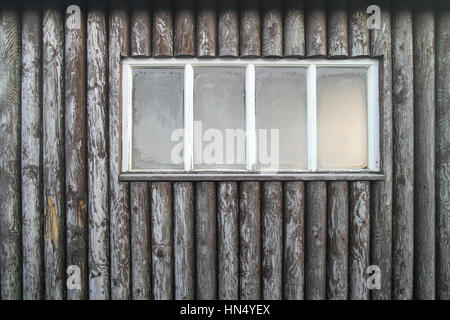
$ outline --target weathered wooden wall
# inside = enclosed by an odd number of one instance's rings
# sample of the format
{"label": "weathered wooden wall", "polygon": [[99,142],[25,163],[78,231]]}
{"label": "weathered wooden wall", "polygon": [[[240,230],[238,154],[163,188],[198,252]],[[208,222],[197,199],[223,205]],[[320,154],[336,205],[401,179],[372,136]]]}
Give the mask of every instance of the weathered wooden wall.
{"label": "weathered wooden wall", "polygon": [[[423,299],[450,299],[450,155],[449,151],[450,83],[450,9],[440,3],[415,5],[408,2],[368,1],[223,1],[153,2],[137,0],[57,3],[29,1],[8,5],[1,3],[0,14],[0,299]],[[120,127],[120,58],[127,57],[287,57],[298,58],[313,57],[346,58],[368,56],[379,57],[381,159],[385,177],[384,181],[140,182],[118,182]],[[368,265],[378,265],[381,270],[381,290],[369,290],[365,284]],[[381,7],[381,29],[368,30],[366,8],[370,3]],[[80,266],[81,289],[66,288],[67,268],[70,264]],[[69,27],[65,9],[70,3],[81,6],[81,28]]]}

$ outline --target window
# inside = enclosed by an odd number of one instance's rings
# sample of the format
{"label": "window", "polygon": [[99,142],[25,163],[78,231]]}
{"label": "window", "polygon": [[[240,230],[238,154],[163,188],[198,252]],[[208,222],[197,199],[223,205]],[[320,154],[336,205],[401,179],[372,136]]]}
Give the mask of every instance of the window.
{"label": "window", "polygon": [[129,59],[123,59],[122,88],[122,162],[121,169],[123,174],[184,174],[217,173],[262,175],[266,174],[333,173],[376,173],[380,171],[379,157],[378,61],[374,59],[328,60],[324,59],[303,60],[287,59],[274,60],[262,59],[180,59],[174,58],[152,59]]}

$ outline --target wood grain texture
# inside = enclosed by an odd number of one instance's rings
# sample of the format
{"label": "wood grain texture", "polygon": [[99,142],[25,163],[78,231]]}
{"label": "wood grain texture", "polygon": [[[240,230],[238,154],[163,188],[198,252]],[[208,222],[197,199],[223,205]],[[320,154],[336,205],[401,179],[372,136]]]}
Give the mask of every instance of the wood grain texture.
{"label": "wood grain texture", "polygon": [[77,265],[80,269],[80,289],[67,288],[67,299],[72,300],[88,299],[88,211],[87,178],[86,115],[86,80],[85,60],[86,56],[85,19],[84,12],[80,11],[80,17],[81,23],[79,28],[67,27],[67,22],[71,16],[66,13],[65,24],[65,86],[65,157],[66,179],[66,231],[67,265]]}
{"label": "wood grain texture", "polygon": [[263,14],[262,37],[262,55],[265,57],[281,57],[283,54],[283,20],[282,9],[279,7],[274,5],[265,9]]}
{"label": "wood grain texture", "polygon": [[415,8],[413,37],[414,41],[414,146],[415,153],[414,172],[414,264],[414,299],[435,299],[435,153],[435,132],[435,64],[434,41],[434,14],[431,6],[422,4],[420,8]]}
{"label": "wood grain texture", "polygon": [[282,182],[264,182],[262,186],[262,201],[261,207],[262,215],[262,298],[266,300],[282,300],[282,261],[283,239],[282,216],[282,207],[283,201],[282,186]]}
{"label": "wood grain texture", "polygon": [[25,3],[22,15],[22,66],[21,87],[22,91],[21,98],[21,155],[22,196],[22,218],[23,300],[35,300],[44,298],[43,233],[42,185],[41,154],[42,145],[41,140],[42,129],[41,106],[41,49],[42,23],[39,8],[35,3]]}
{"label": "wood grain texture", "polygon": [[168,57],[173,55],[173,35],[172,16],[172,12],[168,8],[160,7],[156,7],[154,11],[153,18],[153,29],[152,27],[153,37],[152,42],[153,48],[152,53],[154,57],[164,56]]}
{"label": "wood grain texture", "polygon": [[151,184],[151,225],[152,247],[152,282],[153,298],[156,300],[172,300],[174,295],[173,280],[173,251],[172,198],[172,188],[170,182],[156,182]]}
{"label": "wood grain texture", "polygon": [[352,300],[369,300],[369,291],[366,285],[366,280],[367,276],[366,272],[367,268],[370,264],[370,183],[366,181],[359,181],[355,182],[350,182],[349,189],[349,275],[349,298]]}
{"label": "wood grain texture", "polygon": [[149,57],[151,53],[151,23],[149,3],[144,0],[134,0],[131,11],[131,17],[130,21],[131,25],[130,27],[131,31],[130,40],[130,55],[133,57]]}
{"label": "wood grain texture", "polygon": [[174,32],[174,56],[187,56],[191,57],[195,56],[195,42],[194,27],[195,23],[194,12],[192,5],[190,4],[185,4],[177,9],[175,13]]}
{"label": "wood grain texture", "polygon": [[327,240],[326,238],[327,248],[326,252],[327,258],[326,266],[327,268],[327,299],[336,300],[346,300],[348,296],[348,223],[349,218],[348,191],[348,183],[345,181],[338,181],[336,182],[329,182],[327,188]]}
{"label": "wood grain texture", "polygon": [[327,52],[326,48],[327,44],[326,37],[326,14],[325,5],[323,0],[318,0],[316,1],[311,1],[307,2],[306,7],[305,31],[306,37],[306,55],[309,57],[322,56],[326,56]]}
{"label": "wood grain texture", "polygon": [[145,182],[130,183],[131,222],[131,256],[132,266],[131,270],[132,286],[132,300],[149,300],[151,296],[151,254],[150,225],[150,191],[149,184]]}
{"label": "wood grain texture", "polygon": [[2,155],[0,159],[0,251],[1,255],[0,262],[0,296],[2,300],[22,299],[21,237],[20,196],[20,94],[20,66],[21,62],[20,49],[20,16],[17,7],[1,4],[0,9],[0,130],[0,143]]}
{"label": "wood grain texture", "polygon": [[306,204],[305,227],[305,298],[309,300],[322,300],[326,298],[326,256],[327,220],[326,216],[327,212],[327,190],[326,183],[321,181],[306,183]]}
{"label": "wood grain texture", "polygon": [[261,298],[261,219],[260,186],[260,182],[242,182],[240,185],[239,195],[240,217],[239,215],[240,223],[240,274],[239,272],[240,280],[239,285],[240,299],[245,300],[257,300]]}
{"label": "wood grain texture", "polygon": [[260,11],[256,4],[253,3],[255,2],[251,0],[250,7],[245,7],[241,9],[240,28],[240,57],[259,57],[261,54],[261,20]]}
{"label": "wood grain texture", "polygon": [[305,245],[304,233],[305,209],[305,187],[304,182],[298,181],[290,181],[284,183],[283,187],[284,217],[284,246],[283,277],[284,299],[295,300],[304,300],[304,286],[305,282],[304,267]]}
{"label": "wood grain texture", "polygon": [[412,15],[409,7],[397,6],[393,11],[392,28],[392,46],[393,64],[392,68],[393,80],[393,132],[394,136],[393,143],[393,216],[392,220],[393,226],[393,260],[392,299],[413,299],[413,266],[414,222],[414,122],[413,111],[414,105],[413,98],[414,94],[413,87],[413,50],[412,27]]}
{"label": "wood grain texture", "polygon": [[197,57],[215,57],[217,54],[217,29],[216,12],[214,8],[207,7],[198,7],[197,18],[196,32],[197,46]]}
{"label": "wood grain texture", "polygon": [[238,203],[238,184],[235,182],[219,182],[217,188],[217,194],[218,222],[217,227],[218,249],[218,298],[222,300],[237,300],[239,296],[239,242]]}
{"label": "wood grain texture", "polygon": [[344,1],[336,1],[331,4],[328,11],[327,22],[327,48],[328,56],[333,57],[344,57],[348,55],[348,24],[347,9]]}
{"label": "wood grain texture", "polygon": [[120,182],[118,178],[119,172],[119,162],[120,152],[119,148],[121,135],[120,130],[120,117],[119,113],[120,107],[121,85],[121,65],[120,56],[128,56],[128,32],[129,28],[128,19],[128,10],[120,3],[110,5],[109,20],[109,122],[109,180],[110,234],[111,268],[111,299],[129,299],[131,295],[130,258],[130,230],[129,189],[129,184]]}
{"label": "wood grain texture", "polygon": [[[366,2],[360,3],[358,1],[354,1],[348,5],[349,13],[349,23],[348,27],[349,41],[349,54],[351,57],[368,56],[370,55],[370,35],[369,30],[367,24],[367,20],[368,16],[366,12],[367,4]],[[378,30],[373,30],[374,33],[381,32]],[[386,28],[382,25],[382,29]]]}
{"label": "wood grain texture", "polygon": [[305,19],[304,14],[303,3],[298,1],[289,1],[284,11],[284,27],[283,31],[284,39],[284,57],[301,57],[305,55]]}
{"label": "wood grain texture", "polygon": [[44,9],[43,16],[43,58],[42,62],[43,72],[43,167],[44,203],[44,253],[45,275],[45,296],[47,300],[64,299],[66,295],[65,240],[65,206],[64,167],[64,36],[64,22],[62,10],[54,7]]}
{"label": "wood grain texture", "polygon": [[377,2],[381,10],[381,28],[372,30],[371,33],[371,54],[377,56],[382,56],[379,66],[379,87],[380,93],[379,97],[380,111],[380,133],[382,137],[380,145],[382,166],[385,177],[384,181],[380,181],[372,182],[371,189],[371,212],[370,225],[371,234],[370,238],[371,248],[371,263],[379,266],[381,270],[381,290],[371,290],[371,298],[379,300],[382,299],[391,299],[391,280],[392,258],[392,206],[393,148],[392,97],[392,65],[391,42],[391,16],[389,3],[385,2]]}
{"label": "wood grain texture", "polygon": [[234,3],[231,4],[227,1],[222,1],[226,3],[222,4],[219,9],[218,18],[218,53],[219,57],[239,57],[239,12]]}
{"label": "wood grain texture", "polygon": [[175,284],[175,299],[180,300],[195,299],[195,235],[194,212],[194,187],[192,183],[188,182],[177,182],[173,184],[174,202],[174,254]]}
{"label": "wood grain texture", "polygon": [[108,166],[107,139],[108,135],[107,118],[108,113],[107,98],[107,57],[106,53],[107,43],[107,29],[105,12],[101,7],[89,8],[87,15],[87,126],[88,174],[88,199],[89,233],[89,298],[96,300],[110,299],[110,246],[109,229],[110,216],[109,211]]}
{"label": "wood grain texture", "polygon": [[444,300],[450,300],[450,187],[449,183],[450,175],[450,107],[450,75],[448,71],[448,67],[450,63],[450,9],[436,12],[436,111],[436,124],[435,133],[436,139],[435,143],[436,151],[436,223],[437,230],[436,237],[436,298]]}
{"label": "wood grain texture", "polygon": [[217,264],[216,235],[216,188],[214,182],[199,182],[195,184],[195,223],[196,245],[196,299],[201,300],[212,300],[217,298],[216,268]]}

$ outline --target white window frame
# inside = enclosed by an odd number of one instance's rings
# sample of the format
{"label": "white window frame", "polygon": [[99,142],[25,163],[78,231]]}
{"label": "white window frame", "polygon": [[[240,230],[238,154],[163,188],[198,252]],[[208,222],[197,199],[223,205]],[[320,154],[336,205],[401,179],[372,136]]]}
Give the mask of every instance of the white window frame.
{"label": "white window frame", "polygon": [[[281,59],[277,60],[260,58],[256,59],[206,59],[190,58],[186,59],[174,58],[123,58],[122,63],[122,101],[121,105],[122,123],[121,160],[121,172],[124,176],[124,180],[138,180],[140,178],[132,175],[153,174],[155,178],[166,176],[170,178],[170,174],[177,174],[181,177],[191,174],[206,173],[228,173],[235,176],[240,175],[244,177],[287,174],[315,173],[319,176],[325,173],[356,173],[358,178],[363,178],[362,173],[380,173],[380,147],[378,85],[378,59],[368,58],[357,58],[341,60],[319,59]],[[246,67],[245,99],[246,133],[246,170],[217,169],[193,169],[193,95],[194,75],[193,68],[206,66],[225,67]],[[307,68],[307,100],[308,168],[303,170],[293,169],[281,169],[277,170],[269,169],[254,169],[256,161],[255,108],[255,67],[302,67]],[[172,169],[132,169],[132,72],[133,68],[144,68],[146,67],[171,68],[184,68],[184,123],[185,127],[184,150],[184,170]],[[317,98],[316,81],[317,69],[321,67],[367,67],[367,131],[368,136],[367,155],[368,163],[367,168],[359,169],[317,169],[317,117],[316,104]]]}

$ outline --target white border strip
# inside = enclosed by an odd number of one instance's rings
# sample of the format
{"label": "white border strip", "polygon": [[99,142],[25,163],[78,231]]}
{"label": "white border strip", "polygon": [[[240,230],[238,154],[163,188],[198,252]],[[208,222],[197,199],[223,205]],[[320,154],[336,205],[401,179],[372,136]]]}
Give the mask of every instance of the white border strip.
{"label": "white border strip", "polygon": [[184,146],[183,150],[185,171],[191,171],[193,167],[193,86],[194,78],[193,69],[191,64],[187,64],[184,71],[184,128]]}
{"label": "white border strip", "polygon": [[307,117],[308,151],[308,169],[311,171],[317,171],[317,122],[316,99],[316,65],[313,64],[309,66],[307,76]]}
{"label": "white border strip", "polygon": [[246,120],[246,161],[246,169],[252,171],[256,162],[256,141],[255,114],[255,70],[254,65],[250,63],[247,65],[246,72],[246,84],[245,88],[246,100],[245,98],[246,108],[245,112]]}
{"label": "white border strip", "polygon": [[373,64],[368,68],[367,83],[367,115],[368,137],[368,169],[374,171],[380,171],[380,151],[379,138],[381,134],[379,131],[379,100],[378,77],[378,64]]}

